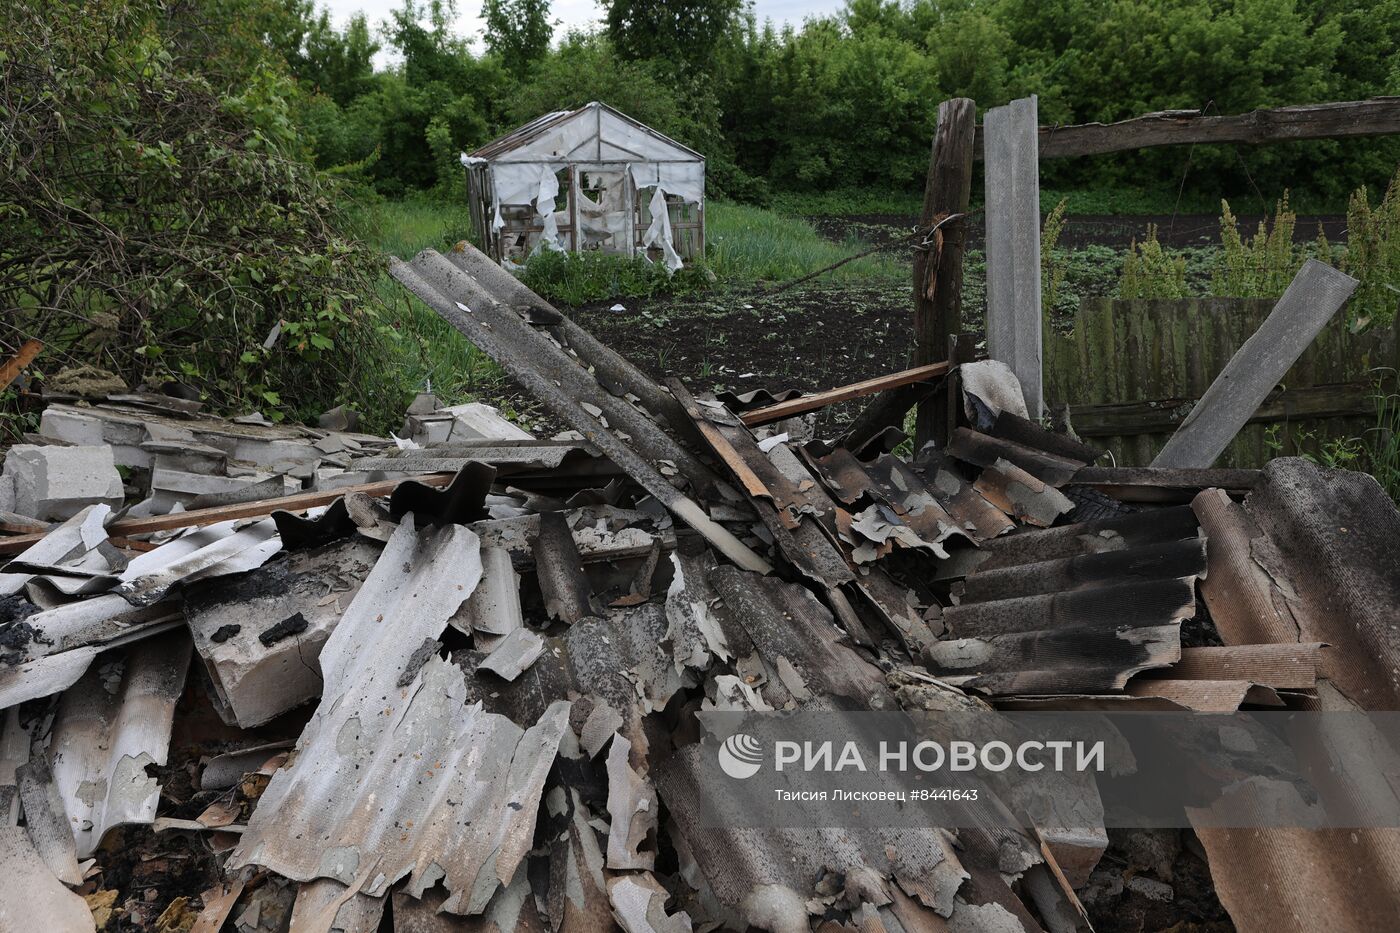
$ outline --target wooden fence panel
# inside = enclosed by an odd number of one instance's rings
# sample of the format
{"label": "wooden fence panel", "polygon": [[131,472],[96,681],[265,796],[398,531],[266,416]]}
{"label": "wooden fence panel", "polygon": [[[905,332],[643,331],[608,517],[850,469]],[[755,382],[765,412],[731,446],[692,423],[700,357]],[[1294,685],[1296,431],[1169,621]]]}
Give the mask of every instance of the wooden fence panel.
{"label": "wooden fence panel", "polygon": [[[1065,333],[1046,328],[1044,353],[1046,402],[1055,412],[1069,404],[1072,425],[1083,438],[1108,448],[1119,465],[1146,466],[1240,346],[1267,317],[1275,302],[1263,299],[1188,299],[1124,300],[1099,298],[1082,301],[1072,331]],[[1215,465],[1257,468],[1277,453],[1267,441],[1272,426],[1282,454],[1317,453],[1328,440],[1361,436],[1375,424],[1374,384],[1386,369],[1390,386],[1400,361],[1400,346],[1394,326],[1353,334],[1341,314],[1327,325]]]}

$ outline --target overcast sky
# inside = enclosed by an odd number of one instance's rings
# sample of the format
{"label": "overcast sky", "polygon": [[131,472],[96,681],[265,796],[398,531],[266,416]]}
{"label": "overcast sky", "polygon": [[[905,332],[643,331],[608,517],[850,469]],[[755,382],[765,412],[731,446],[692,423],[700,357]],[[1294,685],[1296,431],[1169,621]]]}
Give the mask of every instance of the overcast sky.
{"label": "overcast sky", "polygon": [[[842,0],[756,0],[754,6],[759,22],[770,18],[776,23],[790,22],[797,27],[806,16],[830,13],[842,8]],[[380,21],[386,18],[390,10],[400,8],[403,0],[317,0],[318,5],[329,9],[335,22],[342,26],[355,12],[364,12],[371,28],[377,28]],[[556,37],[561,36],[572,27],[585,27],[598,23],[602,13],[595,0],[552,0],[551,18],[558,21]],[[481,0],[458,0],[459,17],[456,32],[477,41],[481,31]],[[389,60],[381,53],[376,62],[381,65]]]}

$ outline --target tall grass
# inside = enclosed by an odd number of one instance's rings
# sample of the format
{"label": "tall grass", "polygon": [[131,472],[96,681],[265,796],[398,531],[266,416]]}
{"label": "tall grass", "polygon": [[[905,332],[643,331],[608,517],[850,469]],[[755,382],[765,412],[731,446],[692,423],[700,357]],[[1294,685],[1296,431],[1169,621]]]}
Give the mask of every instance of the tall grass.
{"label": "tall grass", "polygon": [[1382,370],[1376,385],[1377,418],[1375,427],[1369,430],[1364,440],[1370,461],[1371,473],[1396,503],[1400,503],[1400,394],[1387,386],[1394,386],[1394,381],[1387,383],[1387,375],[1392,381],[1396,374],[1393,370]]}
{"label": "tall grass", "polygon": [[[521,278],[544,298],[572,306],[611,300],[697,293],[717,285],[736,288],[789,281],[823,269],[869,248],[873,244],[854,238],[838,244],[822,236],[809,222],[761,208],[712,200],[706,204],[706,258],[687,261],[684,268],[671,275],[661,266],[643,258],[593,253],[574,254],[542,253],[528,260]],[[821,282],[887,281],[907,279],[910,244],[906,243],[850,262],[822,276]]]}
{"label": "tall grass", "polygon": [[[872,244],[853,238],[839,244],[825,238],[807,221],[752,206],[710,201],[707,205],[707,264],[721,280],[738,284],[787,281],[816,271],[848,257]],[[912,244],[902,244],[902,248],[893,248],[851,262],[825,275],[821,281],[859,281],[905,279],[908,274],[907,258]]]}
{"label": "tall grass", "polygon": [[[423,391],[429,387],[448,404],[477,399],[499,404],[492,396],[499,390],[503,374],[498,365],[385,272],[376,284],[379,302],[395,333],[392,358],[385,361],[385,373],[401,380],[408,391]],[[384,253],[407,260],[426,247],[444,250],[468,236],[470,228],[465,205],[423,200],[381,201],[360,206],[352,215],[353,232]]]}

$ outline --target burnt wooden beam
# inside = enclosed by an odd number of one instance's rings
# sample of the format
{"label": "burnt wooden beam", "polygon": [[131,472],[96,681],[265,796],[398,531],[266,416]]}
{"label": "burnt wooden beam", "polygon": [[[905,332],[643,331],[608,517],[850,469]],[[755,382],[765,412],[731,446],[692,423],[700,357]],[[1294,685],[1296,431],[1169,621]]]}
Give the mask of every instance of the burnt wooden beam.
{"label": "burnt wooden beam", "polygon": [[[967,222],[965,216],[970,202],[976,122],[976,104],[969,98],[954,98],[940,103],[930,159],[920,223],[921,230],[939,225],[929,236],[929,241],[916,248],[913,261],[914,327],[913,366],[925,365],[948,358],[949,339],[962,332],[961,298]],[[952,427],[947,422],[947,406],[919,403],[916,419],[915,450],[935,437],[945,441]]]}
{"label": "burnt wooden beam", "polygon": [[[1400,134],[1400,97],[1382,97],[1365,100],[1312,104],[1257,110],[1238,115],[1205,116],[1198,110],[1178,110],[1153,113],[1109,124],[1098,123],[1039,127],[1039,158],[1046,159],[1084,156],[1173,145],[1222,143],[1256,145],[1315,139],[1332,139]],[[983,129],[977,127],[976,158],[983,159]]]}
{"label": "burnt wooden beam", "polygon": [[946,375],[953,363],[945,360],[940,362],[914,367],[909,369],[785,401],[744,413],[739,418],[745,426],[752,428],[821,409],[836,403],[930,380]]}

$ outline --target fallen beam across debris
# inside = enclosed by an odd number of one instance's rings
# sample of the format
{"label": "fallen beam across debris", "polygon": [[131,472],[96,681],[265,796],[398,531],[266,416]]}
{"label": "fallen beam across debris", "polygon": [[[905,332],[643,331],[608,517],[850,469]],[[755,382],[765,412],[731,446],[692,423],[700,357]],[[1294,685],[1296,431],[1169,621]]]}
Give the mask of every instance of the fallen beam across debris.
{"label": "fallen beam across debris", "polygon": [[[146,518],[117,520],[103,529],[110,536],[131,536],[196,527],[234,520],[264,517],[278,511],[299,512],[330,504],[350,493],[358,493],[369,496],[385,495],[400,485],[401,480],[390,480],[345,487],[332,490],[302,493],[244,503],[174,513]],[[0,538],[0,554],[20,553],[45,538],[48,532]],[[430,486],[446,486],[453,480],[453,474],[439,473],[415,477],[413,481]]]}
{"label": "fallen beam across debris", "polygon": [[[618,438],[602,420],[602,408],[595,416],[580,399],[596,395],[600,390],[571,393],[533,368],[499,340],[495,331],[474,319],[468,307],[450,298],[413,266],[397,261],[391,265],[391,273],[538,396],[550,404],[555,412],[672,512],[703,535],[723,553],[745,568],[764,571],[771,569],[768,563],[707,515],[700,506],[677,490],[654,465]],[[665,455],[677,451],[670,460],[673,470],[692,457],[681,453],[675,441],[668,438],[657,443],[654,449]],[[426,250],[422,257],[449,288],[456,277],[440,269]],[[574,380],[589,379],[584,373],[575,374],[566,367],[551,369]],[[650,433],[664,436],[659,427],[651,423]],[[634,419],[629,416],[623,427]]]}
{"label": "fallen beam across debris", "polygon": [[1354,278],[1312,258],[1303,265],[1261,327],[1238,350],[1153,461],[1153,467],[1206,468],[1213,464],[1273,389],[1360,284]]}
{"label": "fallen beam across debris", "polygon": [[756,427],[819,410],[836,403],[883,392],[891,389],[928,381],[946,375],[953,365],[947,361],[940,361],[793,399],[746,412],[740,416],[743,424],[749,427]]}

